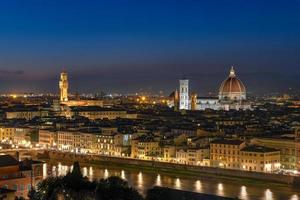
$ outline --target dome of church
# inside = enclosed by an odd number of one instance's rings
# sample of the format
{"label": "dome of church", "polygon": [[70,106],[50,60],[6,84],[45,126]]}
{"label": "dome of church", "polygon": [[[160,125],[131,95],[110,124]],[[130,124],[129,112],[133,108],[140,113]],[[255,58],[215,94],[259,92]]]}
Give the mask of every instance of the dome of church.
{"label": "dome of church", "polygon": [[223,81],[219,89],[219,99],[222,100],[242,100],[246,99],[246,89],[242,81],[237,78],[234,70],[233,67],[232,67],[229,74],[229,77]]}

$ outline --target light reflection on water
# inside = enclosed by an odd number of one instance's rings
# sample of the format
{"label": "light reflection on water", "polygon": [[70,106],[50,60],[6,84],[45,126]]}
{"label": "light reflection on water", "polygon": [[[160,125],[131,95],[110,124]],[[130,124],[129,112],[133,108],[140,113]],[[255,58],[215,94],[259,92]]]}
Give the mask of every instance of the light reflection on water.
{"label": "light reflection on water", "polygon": [[202,193],[202,184],[200,180],[197,180],[195,183],[195,190],[200,193]]}
{"label": "light reflection on water", "polygon": [[267,189],[265,192],[264,200],[273,200],[273,194],[270,189]]}
{"label": "light reflection on water", "polygon": [[156,186],[161,186],[161,177],[158,173],[156,180]]}
{"label": "light reflection on water", "polygon": [[143,187],[143,174],[140,172],[139,171],[137,183],[138,183],[138,188],[142,189]]}
{"label": "light reflection on water", "polygon": [[248,197],[247,190],[246,186],[241,186],[239,198],[244,200],[248,200],[249,198]]}
{"label": "light reflection on water", "polygon": [[121,178],[125,180],[126,180],[126,178],[124,170],[122,170],[121,173]]}
{"label": "light reflection on water", "polygon": [[224,188],[222,183],[219,183],[217,187],[217,193],[216,191],[217,195],[222,196],[224,196]]}
{"label": "light reflection on water", "polygon": [[[95,167],[89,166],[82,166],[82,174],[90,179],[88,180],[98,180],[102,178],[107,178],[110,176],[118,176],[125,180],[142,194],[146,194],[146,191],[154,186],[160,186],[191,191],[202,193],[214,194],[217,195],[237,198],[244,200],[258,199],[263,200],[279,200],[283,199],[290,200],[299,200],[299,192],[295,192],[291,187],[269,188],[261,185],[257,186],[253,184],[251,185],[241,185],[238,183],[228,181],[218,182],[221,180],[202,177],[197,179],[191,178],[176,177],[176,178],[169,175],[157,174],[122,170],[110,169],[99,166]],[[66,166],[59,163],[56,166],[47,164],[43,165],[43,177],[46,177],[50,175],[57,176],[65,176],[69,170],[72,170],[72,166]],[[44,172],[46,169],[47,173]]]}
{"label": "light reflection on water", "polygon": [[47,163],[44,163],[43,166],[43,179],[47,178]]}
{"label": "light reflection on water", "polygon": [[292,195],[290,199],[291,200],[299,200],[299,199],[298,195],[294,194],[296,195]]}
{"label": "light reflection on water", "polygon": [[104,170],[104,174],[103,178],[105,178],[105,179],[109,177],[109,174],[107,169]]}
{"label": "light reflection on water", "polygon": [[179,178],[177,178],[175,182],[175,188],[178,189],[182,189],[181,186],[181,182]]}

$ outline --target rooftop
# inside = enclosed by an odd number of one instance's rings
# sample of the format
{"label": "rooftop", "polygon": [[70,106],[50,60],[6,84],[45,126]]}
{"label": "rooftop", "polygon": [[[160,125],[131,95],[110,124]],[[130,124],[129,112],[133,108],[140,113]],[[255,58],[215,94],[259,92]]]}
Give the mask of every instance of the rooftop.
{"label": "rooftop", "polygon": [[210,143],[215,144],[222,144],[235,145],[239,145],[245,142],[241,140],[237,140],[229,139],[231,140],[227,139],[217,139],[219,140],[215,140]]}
{"label": "rooftop", "polygon": [[252,152],[267,153],[276,151],[280,151],[276,149],[263,146],[253,145],[250,146],[244,147],[245,148],[241,149],[241,151]]}
{"label": "rooftop", "polygon": [[115,108],[105,108],[97,106],[71,106],[71,108],[70,106],[71,110],[76,112],[77,110],[77,112],[80,111],[126,111],[121,109]]}
{"label": "rooftop", "polygon": [[0,155],[0,167],[12,166],[19,165],[19,161],[17,160],[13,157],[9,155]]}

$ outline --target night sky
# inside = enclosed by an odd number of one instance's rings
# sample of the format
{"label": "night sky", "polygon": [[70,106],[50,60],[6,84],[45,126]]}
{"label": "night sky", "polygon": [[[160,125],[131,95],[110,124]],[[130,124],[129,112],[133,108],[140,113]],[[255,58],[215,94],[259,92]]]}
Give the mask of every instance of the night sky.
{"label": "night sky", "polygon": [[167,94],[177,87],[179,77],[186,77],[190,79],[192,90],[198,92],[200,96],[210,91],[215,92],[223,79],[227,76],[231,65],[234,65],[239,77],[245,84],[249,92],[254,93],[294,90],[300,88],[300,1],[254,1],[214,0],[210,1],[190,0],[179,1],[169,0],[150,1],[142,0],[109,0],[105,1],[85,0],[80,1],[72,0],[29,0],[25,1],[3,0],[0,4],[0,92],[58,92],[58,80],[60,71],[64,68],[69,72],[70,88],[71,92],[97,92],[101,91],[122,93],[146,91],[156,93],[160,90]]}

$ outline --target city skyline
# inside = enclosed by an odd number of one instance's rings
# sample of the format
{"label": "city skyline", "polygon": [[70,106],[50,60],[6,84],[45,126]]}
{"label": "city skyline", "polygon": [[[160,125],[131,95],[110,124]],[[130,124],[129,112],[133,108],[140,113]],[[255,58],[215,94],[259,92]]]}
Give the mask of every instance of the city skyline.
{"label": "city skyline", "polygon": [[279,200],[283,199],[296,200],[300,198],[300,1],[293,0],[257,1],[220,0],[216,1],[190,0],[182,1],[142,0],[92,0],[88,1],[78,0],[5,0],[0,2],[0,174],[0,199],[13,200],[164,200],[216,199],[220,200],[251,199]]}
{"label": "city skyline", "polygon": [[300,83],[297,77],[300,73],[299,61],[299,29],[300,19],[298,11],[300,4],[295,1],[285,5],[282,1],[276,1],[271,4],[259,2],[220,2],[216,3],[198,2],[181,3],[141,2],[136,1],[111,3],[98,1],[92,2],[75,2],[61,1],[43,2],[31,1],[24,3],[16,1],[1,2],[2,25],[0,36],[1,45],[0,52],[0,91],[13,93],[24,92],[58,92],[57,82],[59,74],[64,67],[68,72],[70,76],[70,92],[103,92],[132,93],[142,91],[157,93],[162,90],[166,96],[177,87],[177,80],[184,76],[190,79],[192,91],[205,95],[209,92],[216,92],[220,83],[227,74],[228,68],[233,64],[239,72],[239,76],[247,83],[249,93],[286,92],[291,88],[298,91]]}

